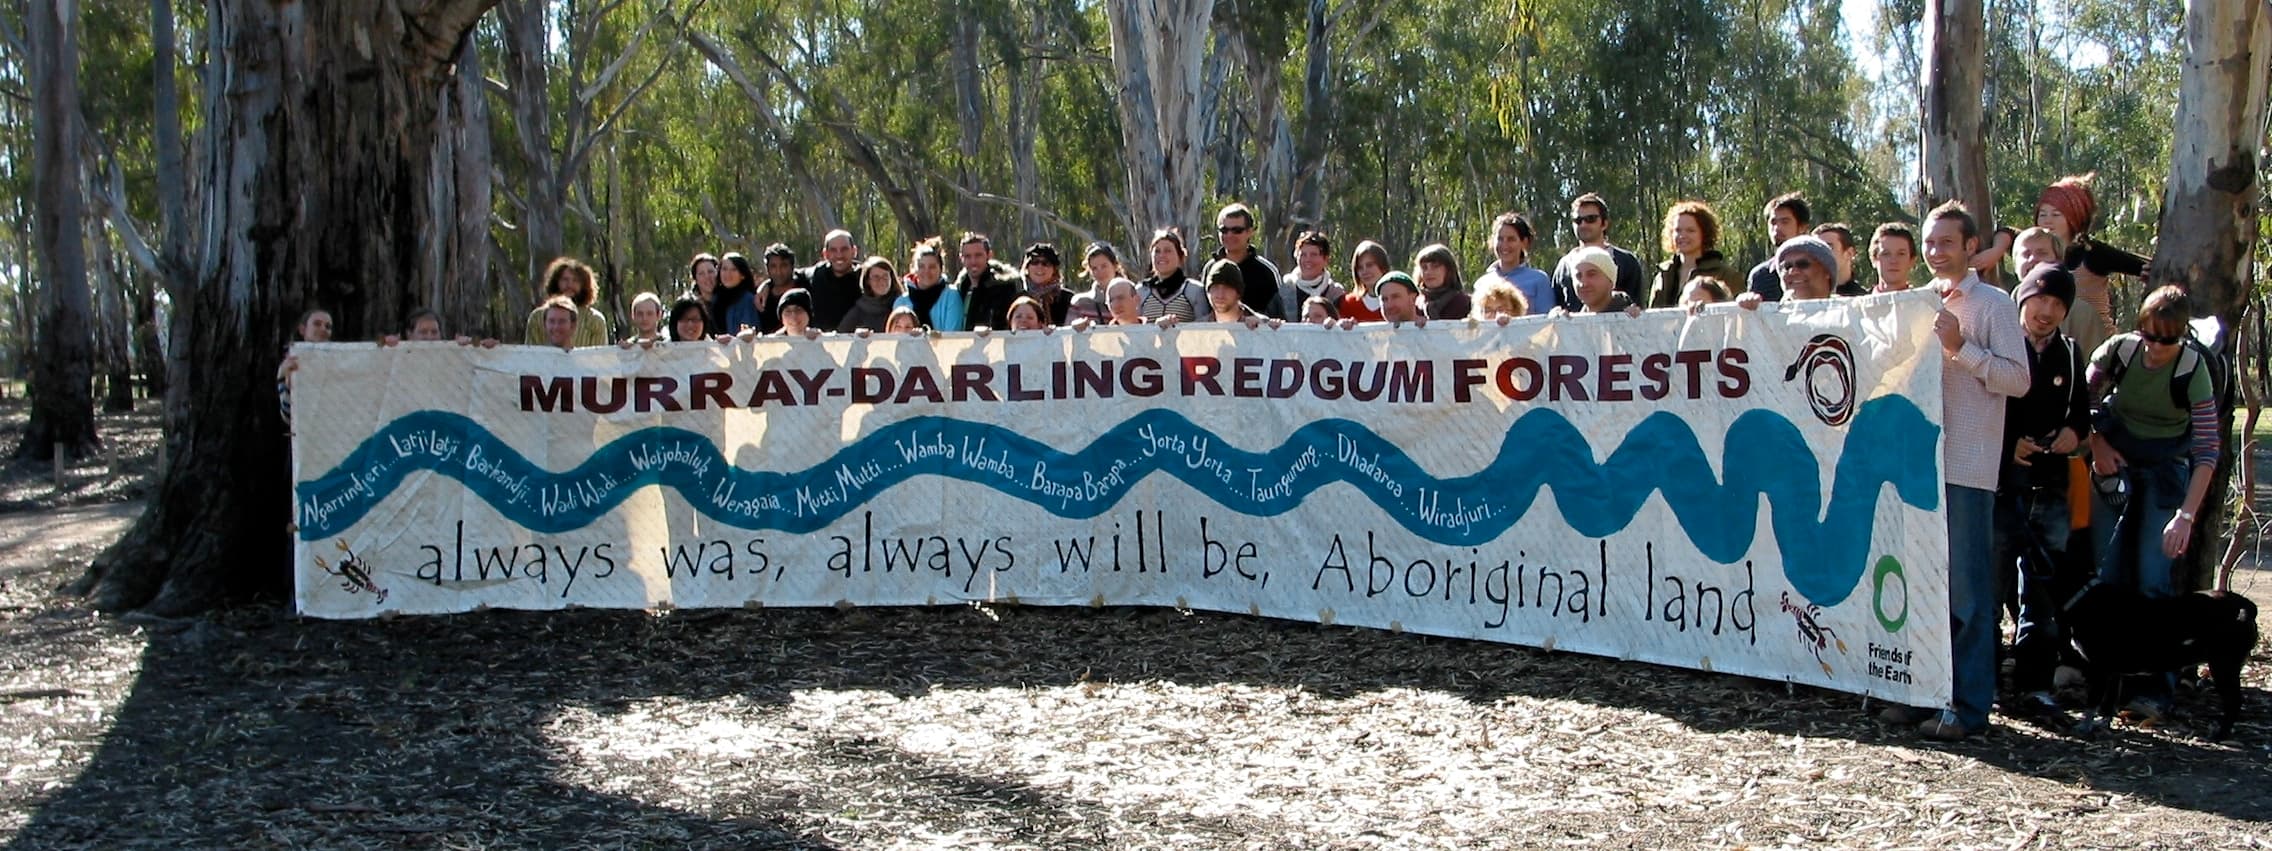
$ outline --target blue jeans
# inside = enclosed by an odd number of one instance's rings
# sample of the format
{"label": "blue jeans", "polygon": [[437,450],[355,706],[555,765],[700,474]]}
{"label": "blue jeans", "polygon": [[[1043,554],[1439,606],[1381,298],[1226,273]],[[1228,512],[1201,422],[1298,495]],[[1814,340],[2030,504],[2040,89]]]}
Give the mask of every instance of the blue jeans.
{"label": "blue jeans", "polygon": [[2124,466],[2120,473],[2128,489],[2128,500],[2113,524],[2106,546],[2099,553],[2099,578],[2106,583],[2134,588],[2147,598],[2165,598],[2174,595],[2173,560],[2162,552],[2162,532],[2182,507],[2190,471],[2183,458]]}
{"label": "blue jeans", "polygon": [[[2128,488],[2128,500],[2113,525],[2107,546],[2099,554],[2099,579],[2109,584],[2134,588],[2143,596],[2156,599],[2175,596],[2174,561],[2162,551],[2163,531],[2182,507],[2190,474],[2187,460],[2182,456],[2174,459],[2127,465],[2119,471]],[[2167,707],[2174,697],[2175,672],[2129,679],[2125,687],[2129,694]]]}
{"label": "blue jeans", "polygon": [[1985,730],[1996,687],[1996,654],[1999,621],[1994,564],[1991,555],[1995,492],[1952,484],[1945,487],[1949,542],[1949,568],[1954,720],[1969,731]]}
{"label": "blue jeans", "polygon": [[2064,491],[2021,485],[1996,493],[1993,564],[1999,578],[1999,597],[2008,605],[2016,603],[2017,628],[2012,648],[2015,688],[2023,692],[2050,690],[2063,639],[2056,617],[2059,600],[2052,599],[2053,578],[2064,562],[2072,522]]}

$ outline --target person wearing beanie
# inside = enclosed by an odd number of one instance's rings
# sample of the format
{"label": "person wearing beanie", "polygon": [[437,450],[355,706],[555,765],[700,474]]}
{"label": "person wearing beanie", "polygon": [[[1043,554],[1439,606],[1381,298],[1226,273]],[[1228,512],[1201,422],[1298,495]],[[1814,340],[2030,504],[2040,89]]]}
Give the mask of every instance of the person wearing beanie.
{"label": "person wearing beanie", "polygon": [[1209,305],[1209,315],[1200,321],[1242,323],[1261,315],[1243,301],[1245,278],[1239,263],[1228,259],[1217,259],[1207,265],[1204,276],[1206,297]]}
{"label": "person wearing beanie", "polygon": [[1774,259],[1785,299],[1796,300],[1828,298],[1832,295],[1836,270],[1836,253],[1828,243],[1819,237],[1810,234],[1798,236],[1784,242],[1777,250]]}
{"label": "person wearing beanie", "polygon": [[[1597,193],[1588,192],[1571,201],[1568,213],[1572,232],[1581,247],[1598,247],[1609,250],[1619,270],[1615,276],[1616,288],[1636,304],[1642,304],[1648,297],[1649,277],[1648,267],[1633,253],[1610,242],[1608,236],[1611,224],[1607,200]],[[1551,276],[1558,306],[1573,310],[1578,303],[1575,292],[1575,271],[1565,255],[1563,260],[1557,263]]]}
{"label": "person wearing beanie", "polygon": [[1586,245],[1565,255],[1564,265],[1573,270],[1573,292],[1578,307],[1566,309],[1557,308],[1557,312],[1582,314],[1624,312],[1630,315],[1639,315],[1640,309],[1626,293],[1616,287],[1618,265],[1615,256],[1605,248]]}
{"label": "person wearing beanie", "polygon": [[[1812,235],[1801,235],[1783,242],[1769,262],[1776,269],[1784,302],[1826,298],[1833,294],[1832,278],[1835,273],[1835,255],[1828,243]],[[1756,310],[1767,300],[1755,290],[1736,295],[1735,304],[1746,309]]]}
{"label": "person wearing beanie", "polygon": [[1074,295],[1063,286],[1061,257],[1052,243],[1042,242],[1034,244],[1026,250],[1023,264],[1024,290],[1023,295],[1031,298],[1042,306],[1047,324],[1054,326],[1063,326],[1068,322]]}
{"label": "person wearing beanie", "polygon": [[1425,321],[1419,309],[1420,286],[1407,274],[1400,271],[1392,271],[1382,276],[1375,285],[1380,298],[1382,321],[1397,323],[1411,322],[1422,325]]}
{"label": "person wearing beanie", "polygon": [[[2052,599],[2047,580],[2063,560],[2072,530],[2067,492],[2072,474],[2069,456],[2081,447],[2090,429],[2090,399],[2085,386],[2082,349],[2060,329],[2075,297],[2073,274],[2053,263],[2035,266],[2015,289],[2031,379],[2028,393],[2007,402],[2004,433],[2008,450],[2002,458],[1993,526],[1993,556],[2001,598],[2017,608],[2018,627],[2010,656],[2015,661],[2011,688],[2024,698],[2004,702],[2031,711],[2056,710],[2051,684],[2062,639],[2056,620],[2057,600]],[[2051,564],[2033,563],[2047,555]]]}
{"label": "person wearing beanie", "polygon": [[811,327],[815,299],[811,291],[803,288],[793,288],[781,294],[777,309],[782,326],[778,333],[785,336],[806,336]]}

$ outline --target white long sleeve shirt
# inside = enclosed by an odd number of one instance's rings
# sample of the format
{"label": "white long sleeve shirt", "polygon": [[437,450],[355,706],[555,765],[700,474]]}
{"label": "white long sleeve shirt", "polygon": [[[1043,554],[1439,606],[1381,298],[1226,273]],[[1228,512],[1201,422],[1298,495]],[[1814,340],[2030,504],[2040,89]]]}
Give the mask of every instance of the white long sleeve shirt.
{"label": "white long sleeve shirt", "polygon": [[1945,354],[1943,383],[1944,475],[1946,483],[1992,491],[1997,487],[2003,449],[2006,405],[2010,398],[2024,396],[2030,388],[2025,332],[2019,322],[2017,306],[2008,294],[1984,283],[1969,270],[1965,279],[1954,284],[1936,278],[1931,287],[1944,296],[1944,308],[1957,317],[1965,344],[1953,354]]}

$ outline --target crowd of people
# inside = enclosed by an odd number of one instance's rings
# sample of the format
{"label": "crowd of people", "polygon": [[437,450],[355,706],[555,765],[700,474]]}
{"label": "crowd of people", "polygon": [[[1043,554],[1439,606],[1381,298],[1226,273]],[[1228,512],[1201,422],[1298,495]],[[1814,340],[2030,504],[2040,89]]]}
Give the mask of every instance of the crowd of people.
{"label": "crowd of people", "polygon": [[[1945,711],[1895,707],[1881,715],[1940,739],[1961,739],[1986,729],[1997,694],[2001,610],[2010,609],[2016,623],[2007,711],[2056,708],[2051,676],[2063,643],[2046,580],[2072,554],[2095,559],[2100,577],[2158,598],[2176,593],[2172,564],[2187,550],[2219,454],[2214,356],[2190,339],[2188,297],[2179,285],[2151,290],[2128,333],[2116,329],[2109,276],[2145,277],[2146,261],[2091,237],[2098,210],[2087,177],[2068,177],[2041,191],[2032,227],[1984,234],[1962,204],[1942,204],[1917,227],[1894,221],[1871,228],[1865,244],[1848,224],[1814,222],[1809,203],[1796,193],[1774,198],[1762,210],[1777,247],[1745,273],[1720,252],[1721,219],[1704,201],[1681,201],[1664,212],[1655,266],[1609,240],[1611,204],[1591,192],[1571,200],[1568,215],[1577,244],[1548,273],[1529,264],[1536,233],[1527,217],[1510,211],[1492,221],[1489,262],[1472,282],[1462,276],[1459,253],[1442,243],[1424,246],[1401,271],[1381,243],[1359,240],[1336,279],[1333,241],[1321,231],[1302,232],[1292,245],[1292,271],[1283,273],[1256,248],[1257,216],[1246,205],[1230,204],[1215,216],[1220,248],[1197,262],[1183,233],[1162,228],[1145,245],[1146,274],[1131,274],[1115,246],[1094,242],[1078,258],[1087,287],[1076,291],[1054,244],[1032,244],[1010,266],[983,233],[962,234],[951,280],[939,237],[912,246],[905,273],[883,256],[865,256],[849,232],[833,230],[821,239],[821,261],[805,268],[784,243],[764,249],[762,274],[739,252],[694,255],[684,288],[669,304],[652,292],[632,298],[626,331],[612,335],[589,266],[568,257],[553,262],[544,275],[544,300],[527,316],[524,343],[563,348],[687,341],[727,344],[764,335],[1084,330],[1097,325],[1204,323],[1354,325],[1616,313],[1730,302],[1752,310],[1772,302],[1858,296],[1928,286],[1943,298],[1932,329],[1945,358],[1943,414],[1955,696]],[[2146,682],[2130,709],[2151,717],[2168,712],[2172,677]],[[445,340],[439,316],[419,310],[402,335],[413,340]],[[297,329],[304,340],[329,340],[330,316],[314,309]],[[288,356],[277,383],[287,423],[293,362]],[[1864,248],[1878,282],[1864,288],[1855,272]],[[2008,258],[2017,285],[2000,287]]]}

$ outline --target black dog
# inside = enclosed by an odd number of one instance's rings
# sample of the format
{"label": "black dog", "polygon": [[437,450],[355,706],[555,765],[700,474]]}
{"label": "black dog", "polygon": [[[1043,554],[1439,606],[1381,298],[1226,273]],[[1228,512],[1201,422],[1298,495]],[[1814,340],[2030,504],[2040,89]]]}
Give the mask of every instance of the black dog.
{"label": "black dog", "polygon": [[2229,738],[2241,706],[2241,670],[2258,641],[2257,606],[2245,597],[2228,592],[2202,592],[2149,600],[2133,589],[2102,583],[2093,577],[2065,596],[2059,618],[2088,678],[2089,703],[2077,732],[2086,735],[2098,729],[2100,717],[2114,714],[2119,680],[2124,675],[2160,674],[2203,663],[2209,664],[2223,711],[2211,739]]}

